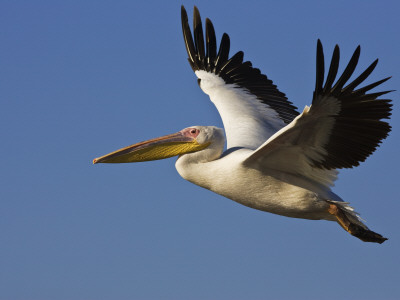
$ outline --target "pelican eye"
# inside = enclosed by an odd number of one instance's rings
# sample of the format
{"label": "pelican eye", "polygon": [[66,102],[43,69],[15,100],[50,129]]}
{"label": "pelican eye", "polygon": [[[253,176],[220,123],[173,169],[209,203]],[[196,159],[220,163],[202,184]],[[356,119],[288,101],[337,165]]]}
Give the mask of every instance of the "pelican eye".
{"label": "pelican eye", "polygon": [[186,136],[193,138],[195,138],[199,135],[200,131],[199,129],[195,128],[187,128],[183,130],[182,129],[181,133]]}

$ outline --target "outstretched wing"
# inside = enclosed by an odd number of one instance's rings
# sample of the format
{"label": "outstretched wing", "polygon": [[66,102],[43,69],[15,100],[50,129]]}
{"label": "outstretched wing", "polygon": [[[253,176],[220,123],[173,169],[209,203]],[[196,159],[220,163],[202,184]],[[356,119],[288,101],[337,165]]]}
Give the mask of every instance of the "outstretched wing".
{"label": "outstretched wing", "polygon": [[318,39],[317,48],[316,85],[313,97],[312,106],[307,108],[288,125],[274,135],[245,160],[245,164],[254,166],[261,165],[266,168],[272,168],[294,174],[298,174],[327,185],[331,184],[333,179],[331,170],[356,166],[374,152],[382,140],[386,138],[391,128],[389,124],[381,119],[388,119],[391,114],[391,99],[376,99],[390,91],[367,93],[372,89],[386,81],[389,77],[355,90],[371,73],[377,65],[378,60],[374,61],[361,75],[345,87],[344,86],[355,70],[360,54],[360,46],[358,46],[343,73],[334,85],[339,63],[339,48],[336,44],[333,54],[328,74],[324,86],[324,56],[321,42]]}
{"label": "outstretched wing", "polygon": [[248,61],[243,62],[243,52],[238,52],[229,59],[230,39],[225,32],[222,37],[218,53],[214,28],[210,20],[206,18],[206,33],[204,42],[203,28],[198,9],[194,6],[193,29],[193,37],[189,26],[187,14],[185,9],[182,5],[181,12],[183,35],[190,65],[198,78],[199,85],[204,92],[208,94],[220,113],[226,131],[228,148],[241,147],[256,149],[277,131],[292,121],[298,114],[295,108],[271,81]]}

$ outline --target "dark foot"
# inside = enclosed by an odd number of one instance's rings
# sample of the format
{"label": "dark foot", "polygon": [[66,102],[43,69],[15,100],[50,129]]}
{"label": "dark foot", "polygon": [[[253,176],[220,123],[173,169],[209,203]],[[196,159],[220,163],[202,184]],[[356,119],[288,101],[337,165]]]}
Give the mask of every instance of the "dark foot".
{"label": "dark foot", "polygon": [[358,225],[354,224],[350,224],[348,230],[348,232],[352,234],[354,236],[365,242],[373,242],[381,244],[382,243],[388,239],[379,234],[367,229],[365,229]]}
{"label": "dark foot", "polygon": [[365,242],[369,242],[382,243],[388,239],[381,235],[370,230],[365,226],[365,228],[362,226],[350,221],[345,212],[341,208],[334,204],[330,204],[328,212],[336,217],[337,221],[347,232]]}

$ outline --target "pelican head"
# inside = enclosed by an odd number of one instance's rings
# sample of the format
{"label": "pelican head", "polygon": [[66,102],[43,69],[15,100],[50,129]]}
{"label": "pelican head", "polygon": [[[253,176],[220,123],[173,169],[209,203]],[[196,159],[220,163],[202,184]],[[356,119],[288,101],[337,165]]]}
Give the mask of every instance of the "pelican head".
{"label": "pelican head", "polygon": [[120,149],[100,157],[93,160],[93,164],[102,163],[120,163],[139,162],[157,160],[163,159],[175,156],[181,156],[199,152],[203,153],[200,158],[198,155],[192,157],[198,160],[210,160],[218,158],[222,153],[224,147],[225,139],[223,129],[212,126],[192,126],[175,133],[134,144]]}

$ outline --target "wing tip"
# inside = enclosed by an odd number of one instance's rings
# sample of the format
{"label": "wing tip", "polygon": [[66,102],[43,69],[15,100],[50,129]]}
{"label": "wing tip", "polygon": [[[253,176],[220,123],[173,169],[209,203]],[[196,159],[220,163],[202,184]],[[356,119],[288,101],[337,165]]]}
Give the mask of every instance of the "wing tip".
{"label": "wing tip", "polygon": [[256,68],[254,68],[250,62],[243,62],[244,55],[244,51],[239,51],[229,58],[230,44],[230,36],[226,33],[222,34],[221,41],[218,48],[216,43],[214,26],[209,18],[205,18],[205,28],[204,32],[201,23],[200,13],[196,5],[193,12],[193,31],[190,31],[186,10],[181,6],[184,36],[186,47],[189,57],[189,63],[194,71],[202,70],[213,73],[219,77],[227,84],[234,84],[257,97],[262,103],[267,105],[277,112],[282,121],[289,123],[298,115],[297,108],[288,101],[284,93],[280,92],[270,79]]}
{"label": "wing tip", "polygon": [[318,104],[320,99],[330,99],[326,97],[333,96],[340,104],[340,110],[336,116],[335,128],[329,142],[326,146],[330,154],[322,161],[314,162],[316,167],[331,169],[351,168],[357,166],[371,155],[388,135],[391,130],[391,126],[382,119],[389,119],[392,111],[391,99],[377,99],[383,95],[392,92],[392,90],[372,93],[366,93],[391,78],[390,76],[356,90],[355,88],[367,79],[378,63],[378,58],[374,61],[355,79],[344,88],[343,87],[352,75],[358,63],[361,51],[361,45],[357,46],[350,60],[342,74],[333,87],[331,86],[335,80],[340,57],[339,46],[335,45],[328,74],[324,85],[323,82],[323,55],[322,44],[318,38],[317,47],[317,69],[316,88],[314,92],[313,104]]}

